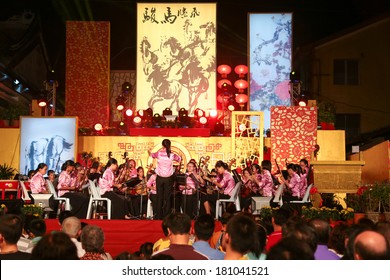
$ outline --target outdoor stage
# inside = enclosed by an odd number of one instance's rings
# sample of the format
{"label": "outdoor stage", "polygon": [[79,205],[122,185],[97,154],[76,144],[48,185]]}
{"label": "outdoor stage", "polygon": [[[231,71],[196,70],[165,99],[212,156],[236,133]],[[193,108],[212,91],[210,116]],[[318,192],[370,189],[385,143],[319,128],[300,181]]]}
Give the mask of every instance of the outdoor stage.
{"label": "outdoor stage", "polygon": [[[153,243],[164,236],[161,227],[162,220],[108,220],[91,219],[87,220],[82,220],[82,222],[99,226],[103,229],[105,236],[104,249],[114,257],[125,250],[131,253],[139,250],[141,244],[147,242],[151,242]],[[60,226],[57,219],[45,219],[47,227],[47,233],[48,233],[54,230],[60,230]],[[217,221],[215,231],[221,230],[221,224]]]}

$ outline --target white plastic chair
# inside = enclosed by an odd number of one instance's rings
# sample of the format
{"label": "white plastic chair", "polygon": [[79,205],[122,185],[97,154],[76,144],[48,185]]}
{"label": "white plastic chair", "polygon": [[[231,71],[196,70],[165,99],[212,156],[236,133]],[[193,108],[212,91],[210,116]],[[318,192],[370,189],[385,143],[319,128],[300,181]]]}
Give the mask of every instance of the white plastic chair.
{"label": "white plastic chair", "polygon": [[303,200],[290,201],[290,203],[309,203],[311,202],[310,197],[310,191],[313,185],[314,184],[310,184],[307,188],[305,193],[302,199]]}
{"label": "white plastic chair", "polygon": [[[72,210],[71,209],[70,199],[65,197],[59,197],[56,191],[54,186],[51,181],[47,180],[46,180],[49,190],[50,193],[53,194],[54,200],[58,201],[59,203],[58,209],[61,210],[62,208],[62,204],[64,204],[64,210],[68,211]],[[58,213],[59,215],[59,212]]]}
{"label": "white plastic chair", "polygon": [[216,202],[216,210],[215,217],[217,220],[222,213],[222,204],[226,205],[224,204],[231,202],[235,204],[236,210],[236,211],[240,211],[241,210],[239,196],[240,191],[242,184],[241,180],[240,182],[236,183],[236,184],[229,199],[218,199]]}
{"label": "white plastic chair", "polygon": [[280,208],[283,204],[282,196],[284,188],[284,184],[280,184],[277,189],[275,193],[275,194],[274,198],[272,202],[275,203],[277,203]]}
{"label": "white plastic chair", "polygon": [[89,180],[89,184],[88,186],[90,193],[90,198],[87,212],[87,216],[86,219],[92,219],[93,205],[94,203],[96,208],[99,202],[104,202],[104,200],[107,204],[107,219],[110,220],[111,218],[111,200],[108,198],[101,197],[100,193],[100,189],[98,186],[97,187],[93,181]]}
{"label": "white plastic chair", "polygon": [[148,199],[147,202],[147,211],[146,215],[147,219],[153,219],[153,214],[154,216],[153,210],[152,203],[150,199]]}
{"label": "white plastic chair", "polygon": [[27,189],[27,187],[25,183],[30,184],[30,182],[19,181],[19,185],[21,189],[21,197],[25,204],[27,204],[31,203],[31,199],[29,195],[29,189]]}

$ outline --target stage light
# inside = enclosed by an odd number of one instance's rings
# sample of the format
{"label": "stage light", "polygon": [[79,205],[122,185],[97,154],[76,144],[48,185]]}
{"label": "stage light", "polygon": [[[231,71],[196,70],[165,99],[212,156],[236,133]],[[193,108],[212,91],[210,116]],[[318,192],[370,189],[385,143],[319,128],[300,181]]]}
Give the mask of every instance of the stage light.
{"label": "stage light", "polygon": [[38,106],[42,108],[47,106],[47,101],[44,99],[42,98],[38,100]]}
{"label": "stage light", "polygon": [[298,103],[299,106],[303,107],[307,106],[306,101],[304,100],[299,100]]}
{"label": "stage light", "polygon": [[205,116],[203,116],[199,118],[199,123],[204,126],[205,125],[207,124],[208,120]]}
{"label": "stage light", "polygon": [[124,82],[122,85],[122,92],[125,94],[127,94],[131,92],[132,90],[132,85],[128,82]]}
{"label": "stage light", "polygon": [[181,108],[178,113],[179,113],[179,118],[184,116],[188,116],[188,110],[184,109],[186,108]]}
{"label": "stage light", "polygon": [[172,115],[172,110],[169,108],[167,108],[163,110],[163,116],[170,115]]}
{"label": "stage light", "polygon": [[201,110],[203,109],[198,108],[194,111],[194,115],[197,119],[198,118],[205,116],[205,111]]}
{"label": "stage light", "polygon": [[140,109],[138,110],[136,115],[142,118],[143,116],[144,118],[145,112],[144,114],[144,110]]}
{"label": "stage light", "polygon": [[122,111],[124,109],[125,105],[125,99],[123,95],[119,95],[116,99],[116,107],[118,111]]}
{"label": "stage light", "polygon": [[140,127],[142,124],[142,118],[139,116],[135,116],[133,119],[133,123],[136,127]]}
{"label": "stage light", "polygon": [[94,125],[94,129],[97,133],[98,132],[102,131],[103,127],[102,124],[98,123]]}
{"label": "stage light", "polygon": [[127,109],[125,112],[126,116],[131,117],[133,115],[133,111],[131,109]]}
{"label": "stage light", "polygon": [[240,124],[239,127],[238,126],[240,132],[242,132],[246,130],[246,128],[245,124]]}
{"label": "stage light", "polygon": [[300,81],[300,76],[299,72],[295,71],[292,71],[290,74],[290,82],[295,83],[299,83]]}
{"label": "stage light", "polygon": [[163,118],[159,113],[155,113],[153,116],[153,126],[156,127],[161,127],[162,121],[164,120],[164,116]]}
{"label": "stage light", "polygon": [[124,121],[120,121],[117,126],[117,130],[119,135],[123,135],[121,136],[127,135],[127,127]]}
{"label": "stage light", "polygon": [[229,111],[234,111],[235,109],[235,107],[233,103],[231,102],[230,102],[227,107]]}
{"label": "stage light", "polygon": [[216,117],[218,113],[217,110],[210,110],[210,117]]}

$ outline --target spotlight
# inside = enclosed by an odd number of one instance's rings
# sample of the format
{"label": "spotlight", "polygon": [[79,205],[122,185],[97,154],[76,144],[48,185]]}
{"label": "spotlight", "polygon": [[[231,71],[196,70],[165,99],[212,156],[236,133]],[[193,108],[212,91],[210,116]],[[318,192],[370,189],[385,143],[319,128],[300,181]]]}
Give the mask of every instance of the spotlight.
{"label": "spotlight", "polygon": [[163,110],[163,116],[170,115],[172,115],[172,110],[169,108],[167,108]]}
{"label": "spotlight", "polygon": [[210,117],[216,117],[218,113],[217,110],[210,110]]}
{"label": "spotlight", "polygon": [[199,123],[204,126],[206,125],[208,121],[206,117],[204,116],[203,116],[199,118]]}
{"label": "spotlight", "polygon": [[119,95],[116,99],[116,107],[118,111],[122,111],[124,109],[125,105],[125,97],[124,99],[123,95]]}
{"label": "spotlight", "polygon": [[38,106],[42,108],[47,106],[47,101],[44,99],[42,98],[38,100]]}
{"label": "spotlight", "polygon": [[118,134],[123,136],[124,135],[128,134],[127,133],[127,127],[124,121],[120,121],[117,126]]}
{"label": "spotlight", "polygon": [[133,123],[135,127],[141,127],[142,123],[142,119],[141,117],[137,115],[137,117],[136,115],[133,119]]}
{"label": "spotlight", "polygon": [[205,111],[204,111],[201,109],[197,108],[194,112],[194,117],[199,118],[204,117],[205,115]]}
{"label": "spotlight", "polygon": [[188,115],[188,110],[184,109],[186,108],[181,108],[179,111],[179,118],[182,117],[187,117]]}
{"label": "spotlight", "polygon": [[235,109],[235,107],[233,103],[231,102],[230,102],[227,107],[229,111],[234,111]]}
{"label": "spotlight", "polygon": [[299,72],[295,71],[292,71],[290,74],[290,81],[293,83],[299,83],[300,81],[300,76]]}
{"label": "spotlight", "polygon": [[102,124],[98,123],[94,125],[94,128],[96,132],[98,132],[102,131],[103,127]]}
{"label": "spotlight", "polygon": [[164,118],[164,116],[163,118],[160,114],[156,113],[153,116],[153,126],[157,128],[160,127],[161,127],[161,123]]}
{"label": "spotlight", "polygon": [[131,92],[132,90],[132,85],[128,82],[124,82],[122,85],[122,92],[125,94],[127,94]]}
{"label": "spotlight", "polygon": [[126,116],[131,117],[133,115],[133,111],[131,109],[127,109],[125,112]]}

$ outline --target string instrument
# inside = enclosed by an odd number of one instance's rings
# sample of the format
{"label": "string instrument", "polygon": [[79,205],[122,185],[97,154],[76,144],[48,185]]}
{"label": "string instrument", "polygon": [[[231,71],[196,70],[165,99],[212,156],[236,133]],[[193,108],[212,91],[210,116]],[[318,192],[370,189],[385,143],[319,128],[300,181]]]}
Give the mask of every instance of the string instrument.
{"label": "string instrument", "polygon": [[212,194],[218,192],[223,193],[223,190],[219,189],[209,177],[205,176],[202,178],[209,183],[205,185],[207,194]]}
{"label": "string instrument", "polygon": [[208,169],[208,163],[210,159],[210,157],[208,156],[205,157],[201,156],[199,162],[199,166],[198,164],[201,174],[202,177],[206,175],[209,175],[210,173],[210,171]]}
{"label": "string instrument", "polygon": [[236,163],[236,160],[237,159],[233,158],[229,160],[228,169],[229,173],[231,171],[231,167]]}

